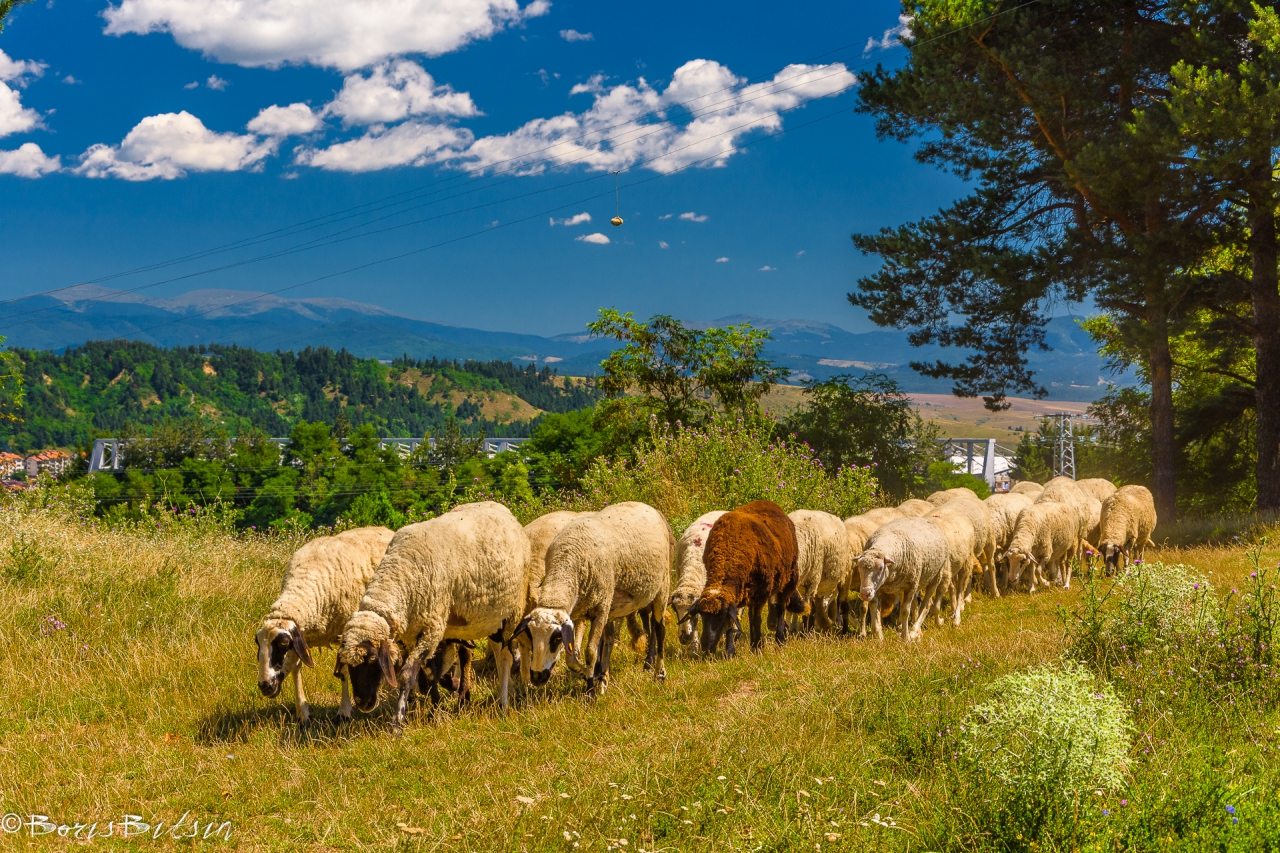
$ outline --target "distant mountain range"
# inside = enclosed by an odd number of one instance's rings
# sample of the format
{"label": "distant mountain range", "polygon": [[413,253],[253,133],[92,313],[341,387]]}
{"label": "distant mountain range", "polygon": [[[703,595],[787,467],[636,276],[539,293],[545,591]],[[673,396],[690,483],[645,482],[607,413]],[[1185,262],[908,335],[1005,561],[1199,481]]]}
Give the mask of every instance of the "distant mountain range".
{"label": "distant mountain range", "polygon": [[[403,316],[374,305],[337,298],[288,299],[238,290],[197,290],[173,298],[150,298],[88,284],[50,295],[32,296],[7,304],[0,315],[0,335],[7,336],[7,346],[60,351],[89,340],[132,339],[169,347],[208,343],[237,344],[259,350],[299,350],[311,345],[344,348],[358,356],[389,359],[404,353],[414,358],[501,359],[553,365],[566,375],[594,374],[613,345],[580,332],[547,337],[474,329]],[[888,374],[911,392],[946,392],[949,384],[918,376],[908,364],[956,355],[937,347],[911,348],[904,332],[893,330],[853,333],[827,323],[803,320],[776,320],[746,315],[729,315],[708,325],[748,322],[773,333],[767,352],[775,362],[792,370],[793,381],[874,370]],[[1106,375],[1092,342],[1071,318],[1054,318],[1048,326],[1050,352],[1031,354],[1031,361],[1053,399],[1093,401],[1110,381],[1132,381]]]}

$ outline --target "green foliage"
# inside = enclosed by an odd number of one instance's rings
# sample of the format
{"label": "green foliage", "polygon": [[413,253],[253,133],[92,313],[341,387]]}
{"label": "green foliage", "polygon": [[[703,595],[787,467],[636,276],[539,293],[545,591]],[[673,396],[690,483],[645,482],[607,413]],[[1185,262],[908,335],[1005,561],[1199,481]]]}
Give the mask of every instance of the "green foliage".
{"label": "green foliage", "polygon": [[581,479],[596,458],[609,453],[610,433],[602,426],[601,409],[595,408],[560,414],[549,414],[541,418],[535,426],[529,440],[522,448],[534,473],[534,482],[540,489],[561,490],[576,490],[580,485]]}
{"label": "green foliage", "polygon": [[811,380],[805,386],[806,403],[783,422],[783,429],[812,448],[827,468],[834,470],[848,466],[872,466],[885,492],[900,501],[923,488],[926,467],[941,456],[940,446],[936,441],[938,427],[922,420],[896,382],[883,374],[868,373],[858,377],[845,374],[821,381]]}
{"label": "green foliage", "polygon": [[[23,407],[25,395],[21,361],[14,352],[0,348],[0,423],[21,421],[18,412]],[[0,4],[0,32],[3,28],[3,19],[8,10]],[[5,338],[0,335],[0,345],[3,345]]]}
{"label": "green foliage", "polygon": [[[117,435],[130,426],[136,435],[150,434],[158,424],[201,418],[210,430],[220,429],[232,435],[258,430],[273,436],[287,435],[298,421],[348,424],[344,429],[370,424],[382,435],[418,436],[443,429],[448,418],[458,419],[465,433],[514,436],[528,435],[530,423],[487,419],[468,397],[454,406],[446,396],[458,390],[466,394],[510,393],[543,410],[564,412],[593,402],[599,396],[592,381],[567,381],[546,369],[519,368],[507,362],[427,362],[395,361],[392,366],[323,348],[271,353],[218,345],[165,349],[138,342],[92,342],[62,353],[22,350],[0,354],[0,413],[4,410],[6,380],[27,391],[20,424],[0,422],[0,446],[23,452],[53,446],[85,446],[95,437]],[[415,371],[434,371],[430,388],[424,393],[402,375],[412,366]],[[15,368],[9,381],[4,378],[6,365]]]}
{"label": "green foliage", "polygon": [[678,428],[652,421],[650,434],[635,450],[634,461],[598,459],[583,479],[583,494],[588,504],[596,507],[623,501],[643,501],[661,510],[676,530],[681,530],[701,514],[716,509],[729,509],[760,498],[777,502],[786,512],[802,508],[828,511],[843,518],[863,511],[877,503],[878,485],[871,467],[827,468],[811,449],[799,442],[774,435],[774,423],[761,416],[738,418],[723,414],[715,417],[707,426]]}
{"label": "green foliage", "polygon": [[21,532],[13,538],[7,553],[4,556],[3,568],[0,574],[7,583],[17,585],[28,585],[37,581],[47,566],[48,561],[38,540]]}
{"label": "green foliage", "polygon": [[20,6],[31,2],[31,0],[0,0],[0,32],[3,32],[5,20],[14,9]]}
{"label": "green foliage", "polygon": [[[642,426],[648,414],[656,414],[663,423],[703,424],[716,408],[745,415],[755,410],[758,399],[790,371],[773,365],[762,353],[770,333],[744,324],[701,330],[687,327],[669,315],[658,315],[643,323],[613,309],[601,309],[599,319],[587,325],[592,334],[624,342],[601,363],[604,374],[598,385],[622,420]],[[623,395],[640,393],[639,397],[622,400]]]}
{"label": "green foliage", "polygon": [[1067,661],[1057,665],[1042,666],[1004,676],[991,685],[986,700],[972,708],[961,723],[960,756],[1012,792],[1028,787],[1060,797],[1097,789],[1114,790],[1122,784],[1133,725],[1128,710],[1108,683],[1101,682],[1080,665]]}
{"label": "green foliage", "polygon": [[956,470],[954,463],[948,460],[943,460],[931,463],[927,466],[920,491],[925,495],[953,488],[968,488],[984,499],[991,494],[989,487],[983,478]]}

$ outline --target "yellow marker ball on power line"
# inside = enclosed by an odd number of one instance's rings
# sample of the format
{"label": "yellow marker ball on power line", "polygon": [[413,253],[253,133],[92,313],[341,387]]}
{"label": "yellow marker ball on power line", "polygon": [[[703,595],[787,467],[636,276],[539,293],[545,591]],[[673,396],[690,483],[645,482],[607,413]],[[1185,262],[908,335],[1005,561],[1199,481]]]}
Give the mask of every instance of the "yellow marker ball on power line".
{"label": "yellow marker ball on power line", "polygon": [[619,216],[614,216],[610,221],[613,226],[621,226],[623,223],[623,219]]}

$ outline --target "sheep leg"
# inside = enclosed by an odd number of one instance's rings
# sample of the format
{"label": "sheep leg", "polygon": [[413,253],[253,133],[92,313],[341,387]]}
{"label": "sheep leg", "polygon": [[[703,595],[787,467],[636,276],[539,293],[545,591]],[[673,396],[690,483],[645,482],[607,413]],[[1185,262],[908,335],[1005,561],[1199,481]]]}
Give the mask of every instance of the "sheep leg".
{"label": "sheep leg", "polygon": [[292,675],[294,680],[296,704],[299,721],[299,726],[304,728],[310,724],[310,711],[304,690],[303,681],[302,665],[301,661],[295,658],[292,671]]}
{"label": "sheep leg", "polygon": [[600,656],[597,663],[597,673],[601,692],[607,688],[611,673],[611,659],[618,637],[621,632],[621,625],[619,620],[610,620],[606,627],[604,640],[602,644]]}
{"label": "sheep leg", "polygon": [[339,722],[351,722],[353,714],[353,709],[350,691],[349,677],[345,666],[342,670],[340,679],[341,683],[341,701],[339,713]]}
{"label": "sheep leg", "polygon": [[651,606],[652,616],[647,620],[650,630],[647,654],[647,666],[654,671],[655,680],[659,682],[665,681],[665,667],[664,660],[666,628],[665,622],[666,614],[666,609],[663,601],[657,600]]}
{"label": "sheep leg", "polygon": [[913,584],[904,591],[901,601],[898,630],[900,635],[904,641],[910,640],[912,616],[913,609],[919,608],[916,598],[918,586]]}
{"label": "sheep leg", "polygon": [[421,633],[413,649],[409,652],[399,677],[399,695],[395,713],[392,720],[391,729],[394,734],[402,734],[409,698],[417,681],[417,677],[424,661],[430,661],[443,641],[444,625],[430,627]]}
{"label": "sheep leg", "polygon": [[600,612],[590,618],[591,624],[590,630],[586,643],[582,647],[582,655],[587,684],[587,694],[593,699],[596,695],[596,688],[598,673],[597,666],[606,629],[609,623],[607,607],[603,607]]}
{"label": "sheep leg", "polygon": [[[763,605],[748,605],[748,619],[750,646],[753,652],[761,649],[763,645],[762,614]],[[775,627],[775,633],[780,634],[779,628]],[[769,609],[773,609],[772,603]],[[782,620],[779,619],[779,626]]]}
{"label": "sheep leg", "polygon": [[508,695],[511,672],[514,657],[510,648],[505,644],[501,644],[497,652],[496,657],[498,669],[498,695],[500,708],[505,712],[509,706],[509,699]]}
{"label": "sheep leg", "polygon": [[460,671],[456,682],[458,695],[458,708],[460,709],[470,704],[470,696],[474,678],[474,672],[472,663],[473,657],[473,650],[468,644],[457,643],[457,664]]}

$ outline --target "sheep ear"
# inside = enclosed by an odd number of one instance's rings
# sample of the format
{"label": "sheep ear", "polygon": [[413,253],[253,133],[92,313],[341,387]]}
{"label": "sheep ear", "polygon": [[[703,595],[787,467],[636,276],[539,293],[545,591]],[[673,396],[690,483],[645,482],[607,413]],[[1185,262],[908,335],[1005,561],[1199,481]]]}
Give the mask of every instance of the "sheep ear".
{"label": "sheep ear", "polygon": [[883,561],[886,567],[890,567],[896,564],[890,557],[884,556]]}
{"label": "sheep ear", "polygon": [[699,614],[696,603],[679,621],[680,624],[687,622],[692,622],[696,620]]}
{"label": "sheep ear", "polygon": [[516,637],[529,631],[530,617],[525,617],[518,625],[512,633],[508,642],[514,641]]}
{"label": "sheep ear", "polygon": [[291,630],[291,636],[292,650],[302,663],[310,667],[314,668],[314,662],[311,656],[304,637],[299,628],[295,625]]}
{"label": "sheep ear", "polygon": [[560,629],[562,641],[567,654],[572,659],[576,662],[578,658],[576,650],[574,647],[575,635],[575,629],[572,621],[567,621],[561,625]]}
{"label": "sheep ear", "polygon": [[385,679],[393,689],[398,689],[399,686],[391,660],[390,640],[383,640],[378,650],[377,657],[379,666]]}

